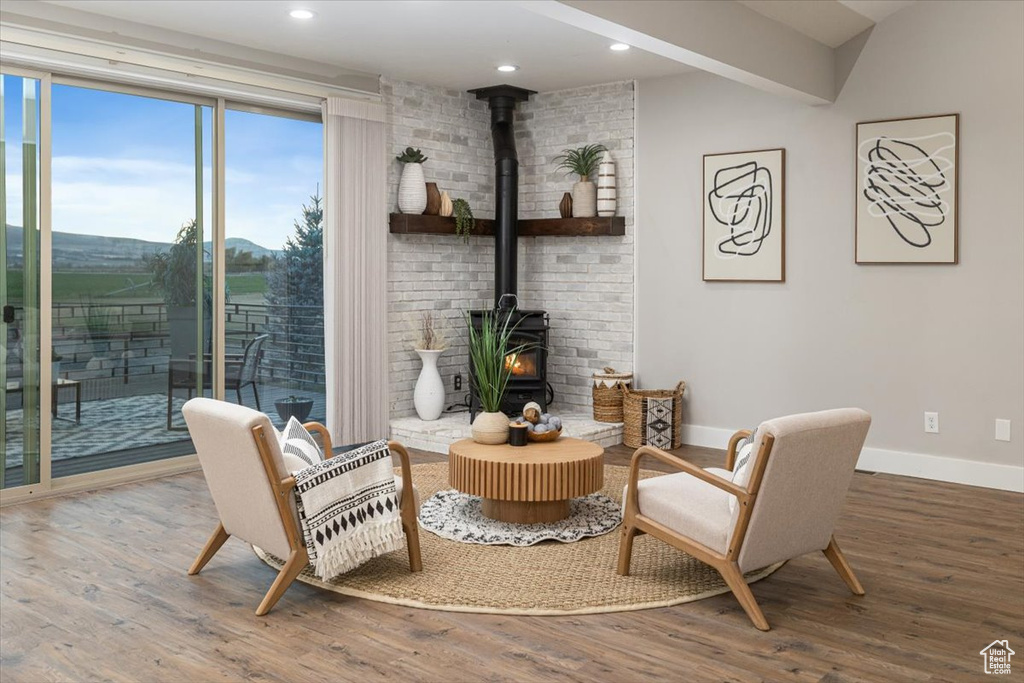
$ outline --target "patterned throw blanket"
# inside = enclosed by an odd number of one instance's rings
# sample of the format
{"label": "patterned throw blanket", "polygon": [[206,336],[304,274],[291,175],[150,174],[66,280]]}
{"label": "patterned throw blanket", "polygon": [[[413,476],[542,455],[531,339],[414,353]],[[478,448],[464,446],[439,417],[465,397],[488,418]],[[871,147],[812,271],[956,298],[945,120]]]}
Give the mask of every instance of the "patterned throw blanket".
{"label": "patterned throw blanket", "polygon": [[310,562],[319,578],[326,580],[352,569],[376,556],[402,548],[404,539],[391,456],[386,442],[382,440],[339,455],[297,472],[295,492],[298,513]]}

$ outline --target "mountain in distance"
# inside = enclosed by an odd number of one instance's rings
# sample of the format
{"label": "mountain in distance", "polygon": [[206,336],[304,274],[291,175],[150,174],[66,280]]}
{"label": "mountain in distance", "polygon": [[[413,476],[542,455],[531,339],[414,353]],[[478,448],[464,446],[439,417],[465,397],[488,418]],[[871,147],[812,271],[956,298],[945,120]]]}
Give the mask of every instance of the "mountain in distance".
{"label": "mountain in distance", "polygon": [[[145,267],[144,260],[156,254],[165,251],[171,246],[171,242],[156,242],[130,238],[89,235],[61,232],[53,232],[53,263],[55,268],[83,270],[95,269],[125,271],[137,270]],[[23,229],[19,226],[7,225],[8,267],[20,267],[23,257]],[[225,240],[226,249],[234,248],[238,252],[251,252],[256,259],[278,255],[279,251],[266,248],[244,238],[232,237]],[[204,242],[205,260],[210,261],[211,242]]]}

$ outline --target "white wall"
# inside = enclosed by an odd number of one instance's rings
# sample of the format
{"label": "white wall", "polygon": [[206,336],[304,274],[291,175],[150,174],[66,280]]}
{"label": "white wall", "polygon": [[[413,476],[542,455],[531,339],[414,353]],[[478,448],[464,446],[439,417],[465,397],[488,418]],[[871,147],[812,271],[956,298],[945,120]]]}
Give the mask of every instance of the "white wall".
{"label": "white wall", "polygon": [[[865,458],[876,469],[1024,490],[1024,261],[1024,2],[921,2],[877,25],[835,105],[819,107],[797,104],[702,72],[638,83],[637,138],[638,380],[645,387],[668,387],[683,377],[689,382],[684,423],[706,427],[740,429],[776,415],[848,405],[867,408],[874,417]],[[960,112],[960,264],[955,266],[858,266],[854,264],[854,129],[857,121]],[[786,147],[786,282],[782,284],[702,283],[701,278],[701,158],[704,153]],[[1013,419],[1013,441],[994,441],[994,419]],[[923,411],[940,412],[940,434],[923,433]],[[690,434],[720,436],[720,432],[697,429]]]}

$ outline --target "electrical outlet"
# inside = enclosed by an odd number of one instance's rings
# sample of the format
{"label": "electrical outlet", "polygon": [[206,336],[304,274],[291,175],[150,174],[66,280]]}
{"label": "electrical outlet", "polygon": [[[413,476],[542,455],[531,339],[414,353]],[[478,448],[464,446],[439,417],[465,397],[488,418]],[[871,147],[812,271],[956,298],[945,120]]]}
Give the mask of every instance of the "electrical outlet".
{"label": "electrical outlet", "polygon": [[462,378],[461,373],[458,373],[453,376],[453,386],[455,391],[460,391],[462,388]]}
{"label": "electrical outlet", "polygon": [[995,419],[995,439],[999,441],[1003,441],[1007,442],[1011,441],[1011,420],[1007,419]]}
{"label": "electrical outlet", "polygon": [[927,433],[939,433],[939,416],[937,412],[924,412],[925,420],[925,427],[924,431]]}

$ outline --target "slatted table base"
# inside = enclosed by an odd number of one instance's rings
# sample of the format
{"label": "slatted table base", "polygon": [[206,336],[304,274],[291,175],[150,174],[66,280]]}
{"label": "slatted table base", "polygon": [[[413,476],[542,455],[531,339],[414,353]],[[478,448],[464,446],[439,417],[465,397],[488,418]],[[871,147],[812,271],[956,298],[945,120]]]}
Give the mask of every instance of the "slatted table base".
{"label": "slatted table base", "polygon": [[449,476],[452,487],[462,492],[482,497],[482,514],[499,521],[522,524],[554,522],[568,517],[571,499],[587,495],[601,489],[603,485],[603,450],[598,444],[565,437],[553,442],[531,444],[524,448],[478,444],[470,440],[459,441],[449,447]]}

